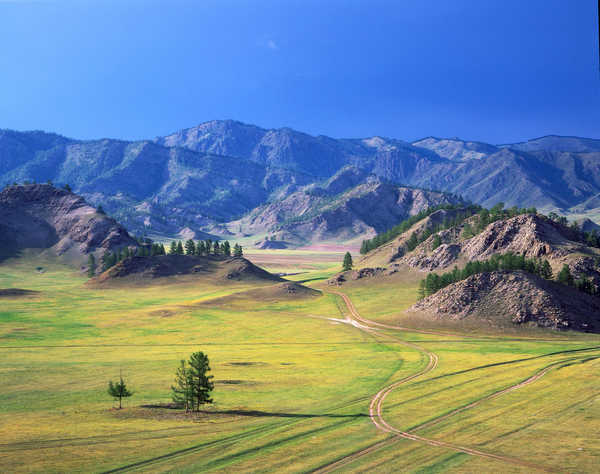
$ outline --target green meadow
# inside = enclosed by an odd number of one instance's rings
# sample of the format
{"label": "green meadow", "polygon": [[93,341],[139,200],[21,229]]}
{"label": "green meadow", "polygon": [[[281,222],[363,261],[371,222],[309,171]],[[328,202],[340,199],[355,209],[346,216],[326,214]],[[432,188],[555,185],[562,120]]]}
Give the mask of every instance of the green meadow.
{"label": "green meadow", "polygon": [[[480,328],[426,327],[427,333],[401,313],[415,301],[417,279],[413,274],[353,282],[338,288],[349,296],[364,319],[414,327],[415,331],[359,327],[344,320],[351,316],[341,297],[331,293],[325,279],[338,270],[339,253],[308,251],[256,251],[256,262],[271,270],[297,274],[289,277],[323,291],[322,296],[303,298],[251,298],[243,294],[258,284],[231,282],[200,283],[182,278],[141,286],[100,289],[89,287],[83,274],[57,262],[28,257],[0,264],[0,288],[21,288],[37,292],[32,295],[0,298],[0,469],[4,472],[198,472],[203,471],[284,472],[531,472],[537,469],[573,472],[595,472],[600,464],[600,336],[542,331],[505,332]],[[208,354],[215,379],[214,403],[197,415],[170,408],[170,389],[179,362],[198,349]],[[429,351],[439,358],[436,368],[393,389],[383,403],[383,418],[398,430],[531,463],[535,468],[407,439],[377,429],[369,416],[370,401],[380,389],[426,369]],[[134,393],[119,411],[106,390],[108,381],[118,379],[120,372]],[[543,372],[539,379],[503,394],[495,394]]]}

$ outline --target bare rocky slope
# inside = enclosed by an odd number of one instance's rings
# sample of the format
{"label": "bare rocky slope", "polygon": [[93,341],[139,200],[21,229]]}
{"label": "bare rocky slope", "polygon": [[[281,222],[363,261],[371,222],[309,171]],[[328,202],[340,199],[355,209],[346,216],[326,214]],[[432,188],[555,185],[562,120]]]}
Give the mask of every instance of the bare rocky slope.
{"label": "bare rocky slope", "polygon": [[494,272],[477,274],[442,289],[414,305],[408,312],[420,312],[437,319],[458,320],[465,320],[475,324],[484,323],[496,326],[519,325],[535,326],[556,329],[568,329],[600,333],[600,298],[588,295],[570,287],[546,280],[517,270],[516,272]]}
{"label": "bare rocky slope", "polygon": [[119,223],[104,214],[99,213],[80,196],[47,184],[9,186],[0,193],[0,246],[4,257],[10,256],[21,250],[28,249],[47,250],[56,254],[77,258],[97,250],[112,250],[126,246],[137,246],[137,243]]}
{"label": "bare rocky slope", "polygon": [[360,235],[369,237],[388,228],[391,222],[401,221],[430,207],[445,204],[456,204],[462,202],[461,198],[449,194],[393,185],[354,167],[347,167],[321,185],[311,185],[291,194],[287,198],[259,208],[244,218],[231,224],[232,230],[238,228],[249,234],[268,233],[278,240],[296,243],[303,243],[328,240],[348,240]]}

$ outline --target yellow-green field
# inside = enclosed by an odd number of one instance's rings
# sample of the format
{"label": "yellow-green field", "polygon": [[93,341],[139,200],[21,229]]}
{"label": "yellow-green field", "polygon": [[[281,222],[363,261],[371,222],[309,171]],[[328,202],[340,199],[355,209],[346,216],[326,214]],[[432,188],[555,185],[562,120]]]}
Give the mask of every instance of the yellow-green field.
{"label": "yellow-green field", "polygon": [[[376,322],[403,325],[402,311],[415,301],[416,277],[407,275],[353,282],[331,289],[323,280],[339,268],[338,252],[264,251],[248,256],[272,271],[298,274],[290,277],[325,291],[323,296],[295,300],[291,298],[250,300],[226,296],[256,288],[243,283],[200,284],[184,280],[132,288],[94,289],[84,286],[86,278],[66,265],[28,258],[0,265],[0,288],[23,288],[40,292],[31,296],[0,299],[0,471],[5,472],[104,472],[112,470],[150,472],[250,471],[489,472],[531,472],[539,469],[569,472],[597,472],[600,461],[600,337],[591,335],[534,331],[508,333],[427,328],[430,334],[376,326]],[[214,404],[197,416],[166,408],[178,362],[198,349],[208,354],[215,378]],[[382,404],[382,419],[400,433],[416,434],[433,443],[412,440],[377,428],[368,413],[372,398],[383,388],[395,385]],[[118,378],[120,370],[135,393],[118,411],[106,392],[107,380]],[[335,290],[345,292],[368,323],[358,321]],[[539,374],[543,376],[504,394],[497,393]],[[438,364],[430,368],[430,354],[434,354]],[[423,375],[395,384],[422,371]],[[466,453],[464,447],[485,455]]]}

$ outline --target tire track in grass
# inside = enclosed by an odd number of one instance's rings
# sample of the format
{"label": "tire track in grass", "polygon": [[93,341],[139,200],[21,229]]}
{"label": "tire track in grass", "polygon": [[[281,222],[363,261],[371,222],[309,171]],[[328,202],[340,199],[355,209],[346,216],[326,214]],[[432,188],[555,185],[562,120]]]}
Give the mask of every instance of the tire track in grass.
{"label": "tire track in grass", "polygon": [[[426,438],[411,432],[399,430],[388,423],[383,416],[383,403],[388,395],[399,386],[424,375],[435,369],[438,363],[438,356],[434,353],[413,343],[399,340],[405,345],[421,351],[429,357],[429,362],[423,370],[389,385],[383,388],[372,398],[369,408],[369,414],[374,425],[382,431],[393,434],[402,438],[438,447],[446,448],[467,454],[548,472],[553,472],[554,470],[546,466],[524,460],[496,454],[465,446],[459,445],[444,441]],[[337,291],[331,291],[343,299],[350,313],[350,317],[366,326],[357,325],[360,329],[371,332],[374,326],[397,330],[408,330],[405,328],[379,323],[361,317],[349,297],[344,293]],[[537,380],[547,372],[543,370],[530,378],[504,390],[497,392],[494,397],[507,393]],[[365,452],[354,453],[348,458],[350,462],[383,446],[377,447]],[[328,472],[331,465],[320,468],[317,472]],[[339,467],[346,457],[336,462]]]}

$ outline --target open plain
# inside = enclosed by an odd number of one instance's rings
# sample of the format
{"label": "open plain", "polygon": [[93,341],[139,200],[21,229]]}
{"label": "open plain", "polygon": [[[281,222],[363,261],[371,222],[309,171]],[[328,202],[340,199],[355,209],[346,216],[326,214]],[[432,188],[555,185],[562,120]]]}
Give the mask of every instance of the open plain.
{"label": "open plain", "polygon": [[[408,271],[377,280],[353,281],[340,288],[327,284],[326,278],[340,268],[326,265],[327,255],[306,251],[261,251],[261,264],[273,270],[286,260],[308,262],[290,277],[322,292],[317,296],[268,296],[271,283],[226,282],[213,285],[175,278],[145,286],[99,289],[87,287],[85,277],[58,262],[30,257],[5,262],[0,273],[0,288],[24,288],[32,293],[3,296],[0,314],[0,367],[3,383],[0,408],[1,460],[3,471],[84,472],[312,471],[501,472],[567,471],[592,473],[600,461],[600,390],[595,376],[600,368],[600,340],[597,335],[522,329],[516,332],[422,323],[419,327],[401,312],[416,301],[416,277]],[[178,362],[196,349],[208,353],[215,378],[214,404],[197,415],[170,408],[170,388]],[[107,380],[117,378],[121,371],[135,393],[118,411],[106,391]]]}

